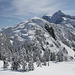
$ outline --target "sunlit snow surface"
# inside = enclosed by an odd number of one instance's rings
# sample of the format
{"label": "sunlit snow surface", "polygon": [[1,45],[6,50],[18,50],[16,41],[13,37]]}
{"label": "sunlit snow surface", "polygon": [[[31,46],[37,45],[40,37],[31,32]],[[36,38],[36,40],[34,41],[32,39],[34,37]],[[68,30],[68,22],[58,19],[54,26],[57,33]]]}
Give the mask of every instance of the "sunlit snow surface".
{"label": "sunlit snow surface", "polygon": [[46,66],[38,67],[35,66],[35,70],[34,71],[26,72],[12,71],[10,69],[6,70],[3,70],[2,65],[2,61],[0,61],[0,75],[75,75],[75,61],[69,62],[59,62],[61,63],[57,62],[59,63],[51,62],[50,61],[50,66]]}

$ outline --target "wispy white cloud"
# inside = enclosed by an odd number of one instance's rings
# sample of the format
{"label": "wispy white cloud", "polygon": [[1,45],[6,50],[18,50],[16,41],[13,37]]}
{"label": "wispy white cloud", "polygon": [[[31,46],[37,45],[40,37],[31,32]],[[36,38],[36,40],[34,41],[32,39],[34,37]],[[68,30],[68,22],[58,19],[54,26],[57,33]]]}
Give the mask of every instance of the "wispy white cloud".
{"label": "wispy white cloud", "polygon": [[3,25],[7,25],[5,26],[9,25],[13,25],[19,22],[19,21],[23,21],[32,17],[37,16],[43,16],[44,14],[49,13],[51,15],[57,11],[60,10],[67,14],[75,15],[75,8],[74,10],[75,5],[75,1],[73,0],[74,1],[66,0],[0,0],[0,23],[1,25],[0,26],[3,27]]}
{"label": "wispy white cloud", "polygon": [[24,20],[24,17],[30,16],[35,15],[33,16],[37,16],[41,14],[44,15],[45,13],[49,13],[52,14],[57,11],[63,8],[64,8],[65,2],[61,2],[61,0],[59,3],[59,0],[11,0],[12,1],[9,0],[0,0],[1,1],[8,1],[9,2],[10,1],[10,6],[4,9],[4,6],[2,6],[3,9],[0,13],[5,13],[0,15],[3,15],[9,17],[16,17],[22,20]]}
{"label": "wispy white cloud", "polygon": [[72,9],[68,10],[64,10],[63,12],[69,15],[75,15],[75,10],[70,10]]}
{"label": "wispy white cloud", "polygon": [[52,11],[57,10],[57,7],[58,9],[61,4],[59,3],[60,4],[55,4],[56,0],[13,0],[12,4],[14,9],[16,10],[16,15],[30,15],[31,13],[35,14],[39,14],[49,12],[51,10]]}

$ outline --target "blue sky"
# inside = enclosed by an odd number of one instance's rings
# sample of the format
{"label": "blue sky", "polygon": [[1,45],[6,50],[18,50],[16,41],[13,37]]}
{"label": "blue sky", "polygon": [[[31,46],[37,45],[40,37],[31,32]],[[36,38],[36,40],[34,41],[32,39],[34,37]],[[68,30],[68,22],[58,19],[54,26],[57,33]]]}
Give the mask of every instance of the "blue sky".
{"label": "blue sky", "polygon": [[52,15],[53,13],[59,10],[60,10],[65,13],[67,14],[74,15],[75,15],[75,0],[0,0],[0,29],[3,28],[9,27],[21,22],[30,18],[33,17],[38,16],[36,17],[41,17],[45,14],[48,13]]}

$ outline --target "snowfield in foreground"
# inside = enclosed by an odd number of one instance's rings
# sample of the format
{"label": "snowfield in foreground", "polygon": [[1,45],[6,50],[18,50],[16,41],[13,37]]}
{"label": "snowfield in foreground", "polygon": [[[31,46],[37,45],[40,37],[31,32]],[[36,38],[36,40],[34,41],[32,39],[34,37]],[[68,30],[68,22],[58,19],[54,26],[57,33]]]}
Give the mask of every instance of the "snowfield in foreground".
{"label": "snowfield in foreground", "polygon": [[59,63],[50,62],[50,66],[37,67],[36,66],[34,71],[26,72],[20,72],[8,70],[3,70],[2,65],[2,61],[0,61],[0,75],[75,75],[75,61],[73,62],[57,62]]}

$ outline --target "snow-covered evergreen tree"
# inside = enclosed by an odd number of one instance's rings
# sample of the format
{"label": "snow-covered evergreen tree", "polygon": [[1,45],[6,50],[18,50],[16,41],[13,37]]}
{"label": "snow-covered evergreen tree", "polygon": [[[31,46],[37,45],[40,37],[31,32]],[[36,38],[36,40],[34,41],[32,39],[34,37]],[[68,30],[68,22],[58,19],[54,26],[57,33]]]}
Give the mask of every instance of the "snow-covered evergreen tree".
{"label": "snow-covered evergreen tree", "polygon": [[7,58],[5,56],[3,59],[3,68],[6,69],[7,69],[9,65],[8,62]]}
{"label": "snow-covered evergreen tree", "polygon": [[23,71],[28,71],[28,66],[26,61],[24,61],[22,65]]}
{"label": "snow-covered evergreen tree", "polygon": [[36,58],[36,63],[37,67],[42,67],[41,62],[38,56]]}
{"label": "snow-covered evergreen tree", "polygon": [[28,60],[26,51],[25,46],[26,45],[22,45],[21,47],[20,45],[19,52],[19,56],[20,64],[22,65],[23,71],[27,71],[28,70],[27,61]]}
{"label": "snow-covered evergreen tree", "polygon": [[57,56],[57,58],[59,62],[63,61],[63,54],[61,50],[57,53],[58,58]]}
{"label": "snow-covered evergreen tree", "polygon": [[55,61],[55,53],[53,52],[51,52],[51,61]]}
{"label": "snow-covered evergreen tree", "polygon": [[34,69],[34,64],[32,63],[34,63],[33,59],[33,55],[32,52],[29,52],[28,54],[29,60],[28,65],[28,69],[29,71],[33,71]]}
{"label": "snow-covered evergreen tree", "polygon": [[19,66],[20,68],[19,62],[20,61],[18,61],[14,58],[12,58],[12,62],[11,67],[12,70],[18,70]]}

